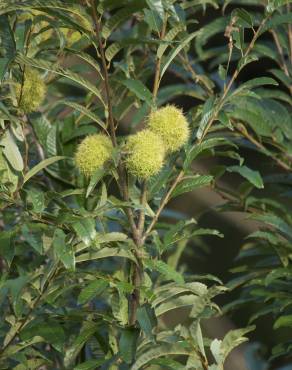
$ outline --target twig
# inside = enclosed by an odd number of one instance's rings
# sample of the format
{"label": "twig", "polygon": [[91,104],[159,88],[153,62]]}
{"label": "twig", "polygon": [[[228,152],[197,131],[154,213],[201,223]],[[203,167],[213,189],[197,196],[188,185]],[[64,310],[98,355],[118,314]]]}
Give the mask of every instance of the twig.
{"label": "twig", "polygon": [[56,275],[58,269],[58,265],[55,265],[51,275],[46,281],[43,287],[43,288],[31,307],[25,317],[19,322],[20,326],[18,328],[6,344],[0,350],[0,359],[1,357],[1,353],[2,355],[5,351],[15,339],[23,328],[27,323],[31,316],[33,312],[37,307],[40,301],[50,284],[53,279]]}
{"label": "twig", "polygon": [[164,197],[157,211],[150,224],[146,230],[142,238],[143,243],[147,237],[148,237],[156,223],[161,213],[168,202],[170,198],[173,191],[177,185],[182,179],[185,171],[181,170],[175,179],[173,183],[168,191]]}
{"label": "twig", "polygon": [[[241,134],[258,148],[262,151],[266,151],[266,149],[263,144],[257,141],[253,136],[249,134],[245,128],[241,128],[240,126],[236,126],[236,128]],[[271,156],[272,160],[276,162],[281,168],[287,171],[291,171],[291,169],[289,165],[284,162],[280,159],[274,156]]]}
{"label": "twig", "polygon": [[[238,66],[234,72],[221,97],[218,104],[205,129],[201,137],[198,142],[201,143],[215,120],[216,120],[219,113],[225,102],[225,100],[235,80],[238,76],[241,70]],[[246,58],[249,54],[253,48],[256,41],[259,36],[262,29],[268,18],[269,17],[265,17],[262,21],[254,35],[248,47],[244,53],[242,58]]]}

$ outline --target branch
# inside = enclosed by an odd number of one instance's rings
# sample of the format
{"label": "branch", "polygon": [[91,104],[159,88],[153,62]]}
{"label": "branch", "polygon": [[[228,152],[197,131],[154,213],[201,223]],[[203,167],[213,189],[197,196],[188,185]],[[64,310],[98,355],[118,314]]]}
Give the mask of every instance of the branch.
{"label": "branch", "polygon": [[[201,143],[215,120],[216,120],[219,113],[224,104],[226,98],[235,80],[238,76],[240,72],[240,70],[239,65],[234,72],[221,97],[219,101],[218,105],[210,119],[210,120],[207,125],[202,136],[199,141],[199,143]],[[256,41],[259,36],[262,29],[269,17],[265,17],[262,21],[254,35],[248,47],[243,55],[243,58],[246,58],[249,54],[253,48]]]}

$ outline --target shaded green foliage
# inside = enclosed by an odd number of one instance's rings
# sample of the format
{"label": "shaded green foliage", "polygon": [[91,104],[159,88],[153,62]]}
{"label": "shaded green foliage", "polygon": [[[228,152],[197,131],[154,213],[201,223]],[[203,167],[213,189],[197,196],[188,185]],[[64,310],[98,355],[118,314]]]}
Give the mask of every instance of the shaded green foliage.
{"label": "shaded green foliage", "polygon": [[[248,237],[238,257],[237,278],[228,284],[231,289],[240,289],[241,299],[230,304],[229,311],[242,304],[258,304],[249,321],[253,323],[260,317],[268,314],[272,317],[274,331],[291,325],[291,241],[292,236],[291,187],[292,148],[291,93],[292,18],[288,1],[202,1],[180,0],[112,1],[2,0],[0,4],[0,205],[1,209],[0,224],[0,311],[3,319],[0,325],[0,369],[37,369],[44,365],[49,369],[175,369],[222,370],[228,353],[248,339],[244,336],[255,328],[247,323],[247,328],[232,330],[222,339],[207,338],[201,327],[202,320],[221,314],[214,298],[228,290],[213,276],[194,276],[181,264],[181,257],[189,242],[198,241],[205,235],[223,237],[219,230],[201,227],[195,219],[183,220],[175,215],[175,222],[159,222],[171,199],[207,185],[227,200],[218,210],[245,212],[261,226]],[[144,183],[125,172],[123,145],[127,136],[143,125],[150,111],[179,97],[190,100],[186,112],[192,137],[183,148],[167,157],[161,172]],[[74,160],[77,144],[87,135],[101,132],[110,136],[114,146],[112,159],[88,178],[78,172]],[[25,115],[19,107],[14,84],[23,84],[23,74],[28,67],[37,69],[48,86],[47,98],[38,111]],[[289,359],[292,339],[289,333],[286,340],[278,343],[269,355],[271,363],[275,358]],[[165,314],[182,308],[186,309],[186,319],[172,329],[164,323]],[[267,58],[274,67],[246,82],[242,75],[246,68],[261,66]],[[210,166],[207,174],[195,169],[196,160],[223,158],[221,166]],[[221,188],[220,179],[235,175],[239,185],[237,189]],[[205,22],[204,13],[211,10],[219,17]],[[260,165],[249,160],[250,154],[260,159]],[[214,47],[215,36],[221,36]]]}

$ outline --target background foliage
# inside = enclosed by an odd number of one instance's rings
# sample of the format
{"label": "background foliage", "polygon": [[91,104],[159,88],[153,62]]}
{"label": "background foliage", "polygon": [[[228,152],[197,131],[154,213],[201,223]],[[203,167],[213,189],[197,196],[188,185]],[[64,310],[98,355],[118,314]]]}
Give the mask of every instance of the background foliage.
{"label": "background foliage", "polygon": [[[289,363],[291,350],[291,243],[292,239],[291,186],[292,127],[291,122],[292,16],[289,1],[143,0],[66,1],[48,0],[0,0],[0,77],[1,81],[0,128],[1,223],[0,248],[1,261],[0,308],[2,316],[0,362],[2,369],[107,369],[197,369],[222,370],[227,356],[233,348],[246,340],[245,336],[262,317],[269,317],[277,338],[267,349],[264,360],[250,359],[250,369],[278,368],[283,363]],[[213,275],[199,275],[188,269],[181,259],[190,248],[205,249],[204,236],[223,237],[221,231],[202,227],[198,221],[170,211],[168,201],[199,188],[209,186],[225,200],[216,210],[243,212],[258,224],[257,230],[248,237],[238,256],[228,288],[235,291],[234,299],[222,308],[229,315],[244,306],[246,328],[229,331],[223,339],[209,338],[201,327],[201,322],[220,313],[215,297],[228,289]],[[150,111],[168,102],[184,107],[191,130],[191,140],[182,150],[169,156],[161,173],[146,183],[129,176],[124,170],[122,147],[126,137],[141,128]],[[75,168],[74,155],[77,145],[84,136],[98,132],[108,132],[115,147],[112,162],[86,179]],[[27,68],[38,70],[47,84],[47,98],[37,112],[27,114],[20,108],[15,86],[22,83]],[[178,326],[169,322],[167,314],[187,307]],[[238,186],[223,186],[229,178],[234,178]]]}

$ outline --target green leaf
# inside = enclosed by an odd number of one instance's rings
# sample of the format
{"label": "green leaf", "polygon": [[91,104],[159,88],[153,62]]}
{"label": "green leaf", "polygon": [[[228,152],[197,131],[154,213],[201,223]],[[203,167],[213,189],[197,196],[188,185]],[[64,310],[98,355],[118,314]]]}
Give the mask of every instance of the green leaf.
{"label": "green leaf", "polygon": [[19,63],[29,65],[34,67],[55,73],[64,77],[78,84],[95,95],[102,103],[105,107],[105,104],[103,100],[99,89],[98,89],[91,83],[87,80],[83,78],[80,74],[75,73],[61,67],[54,67],[51,63],[41,60],[29,58],[19,53],[18,53],[15,60]]}
{"label": "green leaf", "polygon": [[138,321],[141,328],[143,330],[147,337],[153,337],[153,330],[154,328],[157,324],[157,320],[156,318],[154,309],[148,304],[144,304],[144,305],[139,307],[137,310],[137,321]]}
{"label": "green leaf", "polygon": [[77,103],[67,100],[58,100],[55,105],[59,105],[63,104],[72,108],[77,111],[81,113],[95,122],[101,127],[105,130],[106,130],[106,126],[105,125],[99,117],[91,111],[83,106]]}
{"label": "green leaf", "polygon": [[239,174],[245,178],[252,184],[259,189],[264,188],[264,186],[262,178],[259,172],[257,171],[252,170],[249,168],[245,166],[230,166],[232,167],[227,167],[227,171],[230,172],[235,172]]}
{"label": "green leaf", "polygon": [[160,79],[161,80],[164,74],[175,57],[179,54],[181,50],[185,47],[198,35],[199,31],[197,31],[192,33],[182,40],[179,43],[169,54],[165,59],[161,66]]}
{"label": "green leaf", "polygon": [[204,104],[202,112],[202,116],[196,136],[199,140],[202,138],[204,133],[207,126],[214,114],[215,110],[215,97],[213,96],[209,98],[208,99]]}
{"label": "green leaf", "polygon": [[214,138],[207,139],[202,142],[198,144],[194,144],[194,145],[190,147],[186,153],[186,157],[184,165],[185,170],[189,168],[193,160],[195,160],[198,156],[200,154],[206,150],[215,148],[215,147],[219,146],[228,145],[237,148],[235,144],[228,140],[224,138],[220,137]]}
{"label": "green leaf", "polygon": [[100,279],[101,280],[95,280],[91,282],[83,289],[81,291],[78,297],[78,304],[84,304],[88,302],[103,293],[103,291],[107,288],[108,284],[108,282]]}
{"label": "green leaf", "polygon": [[149,106],[152,106],[153,104],[152,99],[152,95],[148,88],[144,85],[141,81],[132,79],[128,79],[124,80],[119,81],[124,85],[132,92],[141,100],[146,102]]}
{"label": "green leaf", "polygon": [[190,294],[186,294],[188,295],[181,295],[177,297],[175,297],[170,300],[155,307],[155,312],[156,316],[159,316],[164,314],[167,312],[184,307],[192,306],[195,307],[196,312],[191,311],[190,317],[197,317],[200,312],[205,308],[206,304],[205,299],[201,297]]}
{"label": "green leaf", "polygon": [[24,176],[23,180],[23,184],[40,171],[47,167],[48,166],[60,160],[66,159],[68,157],[62,156],[55,156],[44,160],[39,163],[34,167],[27,172]]}
{"label": "green leaf", "polygon": [[282,233],[283,233],[288,240],[292,241],[292,227],[286,222],[281,218],[277,216],[272,214],[267,213],[265,214],[252,214],[251,218],[267,224],[274,227]]}
{"label": "green leaf", "polygon": [[107,39],[118,26],[124,22],[129,18],[136,12],[142,9],[143,9],[144,5],[145,5],[143,1],[133,1],[129,3],[128,3],[126,7],[124,7],[116,12],[116,13],[107,20],[102,29],[102,36]]}
{"label": "green leaf", "polygon": [[64,356],[64,365],[66,369],[71,369],[74,364],[75,361],[81,350],[86,343],[94,334],[97,330],[98,329],[98,325],[97,324],[93,322],[85,321],[81,329],[79,334],[75,337],[74,341],[70,347],[66,349]]}
{"label": "green leaf", "polygon": [[157,57],[161,59],[165,51],[170,44],[172,40],[176,37],[178,33],[182,32],[186,27],[184,23],[183,22],[176,25],[169,31],[168,32],[163,39],[163,43],[161,44],[160,45],[157,50]]}
{"label": "green leaf", "polygon": [[146,0],[147,3],[150,9],[156,12],[163,21],[164,18],[164,9],[162,0]]}
{"label": "green leaf", "polygon": [[0,82],[2,81],[10,63],[12,62],[15,56],[16,52],[16,46],[13,32],[10,26],[9,20],[7,16],[5,15],[1,15],[0,18],[0,46],[2,50],[1,49],[0,68]]}
{"label": "green leaf", "polygon": [[184,283],[184,279],[182,275],[170,266],[165,263],[165,262],[158,260],[151,260],[149,259],[144,261],[146,267],[152,270],[154,270],[158,271],[168,280],[172,280],[178,283]]}
{"label": "green leaf", "polygon": [[33,337],[38,336],[42,337],[47,343],[51,344],[60,352],[62,352],[65,339],[65,335],[64,331],[62,327],[58,322],[49,320],[49,322],[39,322],[35,324],[33,320],[28,326],[27,325],[21,333],[21,338],[26,341],[33,338]]}
{"label": "green leaf", "polygon": [[131,370],[138,370],[142,368],[150,362],[151,360],[162,357],[168,357],[172,355],[180,355],[185,356],[190,355],[191,351],[179,344],[163,344],[161,345],[157,345],[153,348],[152,348],[141,355],[140,355],[131,368]]}
{"label": "green leaf", "polygon": [[272,78],[268,77],[258,77],[260,78],[255,78],[243,83],[231,94],[232,96],[237,95],[242,92],[252,90],[252,89],[257,87],[261,87],[265,85],[272,85],[277,86],[278,84],[278,82]]}
{"label": "green leaf", "polygon": [[103,233],[98,233],[96,237],[96,242],[100,244],[105,243],[117,242],[121,242],[127,240],[128,238],[128,236],[126,234],[118,232],[109,232],[111,233],[101,234]]}
{"label": "green leaf", "polygon": [[176,187],[173,192],[171,196],[173,198],[184,193],[193,191],[194,190],[198,188],[210,185],[213,179],[213,176],[207,175],[196,175],[189,178],[187,178],[181,181]]}
{"label": "green leaf", "polygon": [[75,259],[74,252],[72,249],[71,245],[66,244],[66,236],[64,232],[60,229],[56,229],[54,233],[53,246],[55,252],[58,259],[60,259],[66,269],[75,269]]}
{"label": "green leaf", "polygon": [[74,367],[74,370],[95,370],[101,365],[105,362],[105,359],[101,359],[99,360],[89,360],[82,363]]}
{"label": "green leaf", "polygon": [[244,335],[255,329],[255,326],[251,326],[243,329],[230,330],[226,335],[223,340],[214,339],[210,345],[210,349],[218,365],[223,365],[229,353],[236,347],[248,340]]}
{"label": "green leaf", "polygon": [[2,151],[5,157],[14,170],[18,171],[22,171],[24,167],[23,159],[13,136],[10,132],[11,131],[7,130],[2,137],[0,141],[0,146],[4,146]]}
{"label": "green leaf", "polygon": [[72,227],[77,235],[83,242],[86,246],[89,246],[96,236],[96,227],[95,220],[92,218],[85,218],[85,217],[74,223],[73,222]]}
{"label": "green leaf", "polygon": [[282,315],[284,316],[280,316],[274,323],[273,327],[274,329],[278,329],[284,327],[292,327],[292,315]]}
{"label": "green leaf", "polygon": [[129,251],[125,249],[114,247],[108,248],[110,247],[103,247],[100,251],[96,252],[90,252],[82,254],[76,257],[76,263],[98,259],[101,259],[111,257],[118,257],[127,258],[135,262],[136,262],[136,260],[133,254]]}
{"label": "green leaf", "polygon": [[14,257],[14,252],[15,252],[14,248],[13,239],[13,232],[9,231],[1,231],[0,238],[0,256],[4,258],[10,268],[10,266],[12,261]]}
{"label": "green leaf", "polygon": [[122,330],[122,333],[120,338],[119,343],[120,354],[124,361],[129,364],[132,363],[135,357],[136,353],[137,345],[137,341],[139,337],[140,332],[139,329],[135,328],[127,328]]}

